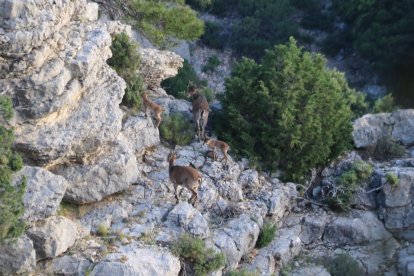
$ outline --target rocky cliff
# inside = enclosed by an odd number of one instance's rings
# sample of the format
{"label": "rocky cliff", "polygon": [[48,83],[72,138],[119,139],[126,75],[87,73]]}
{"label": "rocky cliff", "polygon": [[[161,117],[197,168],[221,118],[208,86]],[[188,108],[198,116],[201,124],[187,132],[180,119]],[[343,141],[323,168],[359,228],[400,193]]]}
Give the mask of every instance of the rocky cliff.
{"label": "rocky cliff", "polygon": [[[180,203],[176,203],[169,178],[166,158],[171,149],[160,143],[159,134],[150,117],[145,118],[143,111],[134,116],[119,107],[126,84],[105,62],[110,56],[111,35],[120,32],[131,33],[130,27],[119,22],[98,20],[98,5],[84,0],[40,0],[20,1],[0,0],[0,94],[10,96],[13,100],[16,115],[11,123],[16,133],[15,147],[23,155],[26,165],[15,177],[16,181],[24,175],[29,180],[24,198],[25,210],[24,218],[29,224],[26,233],[13,244],[0,245],[0,274],[117,275],[178,275],[185,266],[179,258],[171,253],[169,245],[186,232],[202,238],[210,249],[224,254],[227,263],[215,275],[241,268],[263,275],[271,275],[284,269],[294,275],[330,275],[317,259],[345,252],[351,255],[368,275],[414,275],[413,218],[414,163],[409,157],[385,163],[374,163],[375,172],[367,189],[356,196],[352,211],[338,215],[322,204],[301,199],[295,183],[283,183],[278,179],[258,172],[245,160],[236,162],[231,158],[226,166],[205,156],[207,148],[199,142],[175,149],[179,155],[178,164],[187,165],[191,162],[202,172],[203,181],[199,188],[199,203],[193,206],[185,202],[192,195],[183,188]],[[181,112],[190,117],[188,101],[171,99],[159,86],[160,81],[174,75],[183,62],[180,57],[170,52],[139,48],[142,64],[140,73],[146,85],[155,87],[152,96],[169,112]],[[406,145],[412,144],[413,112],[408,110],[390,114],[368,115],[355,122],[354,139],[358,147],[377,145],[376,135],[390,132],[394,138]],[[278,226],[277,236],[269,245],[261,249],[254,248],[264,221],[271,221]],[[329,178],[348,163],[362,158],[354,151],[325,170],[324,177]],[[399,178],[399,187],[391,187],[385,177],[390,170]],[[367,194],[372,188],[376,192]]]}

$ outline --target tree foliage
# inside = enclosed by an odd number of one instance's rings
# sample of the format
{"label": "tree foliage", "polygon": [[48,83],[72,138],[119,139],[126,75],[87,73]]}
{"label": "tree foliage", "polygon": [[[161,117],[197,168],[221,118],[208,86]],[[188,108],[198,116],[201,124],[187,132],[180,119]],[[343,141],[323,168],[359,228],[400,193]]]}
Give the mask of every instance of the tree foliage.
{"label": "tree foliage", "polygon": [[111,47],[112,57],[107,62],[117,73],[120,76],[125,80],[127,85],[124,96],[122,100],[122,104],[131,108],[138,109],[141,105],[141,94],[143,90],[143,81],[138,72],[140,65],[140,57],[138,51],[138,45],[130,40],[126,33],[121,33],[114,36]]}
{"label": "tree foliage", "polygon": [[[128,0],[126,1],[115,1],[117,8],[123,12],[128,23],[134,26],[142,32],[146,37],[159,46],[168,46],[174,44],[177,39],[192,40],[199,38],[203,33],[204,25],[203,21],[197,18],[197,13],[185,4],[185,0]],[[207,0],[197,0],[196,2],[200,4],[207,4]]]}
{"label": "tree foliage", "polygon": [[361,109],[366,106],[361,94],[349,88],[343,74],[333,70],[327,69],[325,59],[322,55],[309,53],[298,47],[292,37],[287,45],[279,45],[268,51],[263,58],[263,62],[259,64],[253,60],[245,58],[235,66],[231,76],[226,82],[226,92],[222,98],[223,110],[218,114],[216,119],[217,131],[222,140],[229,142],[236,153],[247,156],[251,159],[260,161],[266,168],[273,169],[277,166],[285,171],[287,179],[300,180],[312,168],[325,163],[330,159],[337,156],[348,147],[351,141],[351,121],[354,117],[353,109]]}
{"label": "tree foliage", "polygon": [[[24,212],[24,207],[22,199],[25,191],[26,183],[24,178],[21,183],[12,184],[12,173],[21,169],[23,163],[21,158],[12,148],[14,138],[13,131],[0,124],[0,243],[7,239],[18,237],[24,232],[25,226],[24,221],[20,219]],[[11,100],[3,96],[0,96],[0,118],[4,121],[12,117],[12,107]]]}

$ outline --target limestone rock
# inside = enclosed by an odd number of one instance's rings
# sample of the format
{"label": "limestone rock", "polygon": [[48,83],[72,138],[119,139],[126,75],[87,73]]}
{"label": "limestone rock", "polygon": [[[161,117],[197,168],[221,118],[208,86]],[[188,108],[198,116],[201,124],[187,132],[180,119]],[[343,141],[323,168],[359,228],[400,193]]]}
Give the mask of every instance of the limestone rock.
{"label": "limestone rock", "polygon": [[250,188],[254,188],[258,186],[259,184],[259,175],[257,171],[255,170],[250,169],[243,171],[240,176],[239,181],[243,188],[247,188],[246,187]]}
{"label": "limestone rock", "polygon": [[178,69],[182,67],[183,59],[176,54],[171,52],[165,51],[160,51],[155,49],[145,48],[140,48],[139,50],[141,57],[141,62],[140,73],[144,80],[147,85],[160,86],[161,81],[170,77],[174,76],[178,73]]}
{"label": "limestone rock", "polygon": [[399,252],[398,259],[398,272],[403,276],[407,276],[414,275],[414,245],[410,245]]}
{"label": "limestone rock", "polygon": [[26,178],[27,184],[25,193],[23,199],[25,210],[25,212],[22,218],[30,223],[38,220],[47,218],[56,214],[65,192],[68,185],[67,181],[62,176],[56,175],[42,168],[25,166],[24,168],[14,175],[14,181],[20,182],[20,180],[24,175]]}
{"label": "limestone rock", "polygon": [[29,273],[34,271],[36,267],[36,255],[35,251],[33,247],[33,243],[25,234],[19,238],[13,243],[7,244],[0,244],[0,275],[18,274]]}
{"label": "limestone rock", "polygon": [[209,229],[208,224],[206,220],[198,210],[191,205],[186,202],[183,202],[176,205],[173,210],[169,213],[165,224],[169,228],[173,227],[177,227],[196,236],[203,238],[209,237]]}
{"label": "limestone rock", "polygon": [[113,253],[106,256],[104,260],[96,265],[91,273],[91,276],[131,275],[144,276],[150,275],[157,276],[177,276],[181,268],[179,259],[170,253],[157,248],[138,248],[137,244],[132,244],[119,248],[117,253]]}
{"label": "limestone rock", "polygon": [[147,147],[158,145],[160,143],[159,132],[157,128],[155,128],[153,123],[149,115],[147,119],[141,117],[131,116],[126,119],[126,120],[122,127],[122,132],[123,136],[127,138],[131,145],[133,146],[134,152],[139,152],[143,149]]}
{"label": "limestone rock", "polygon": [[58,216],[60,217],[51,217],[43,221],[41,221],[32,226],[27,230],[27,234],[33,242],[36,253],[36,260],[55,257],[64,252],[75,243],[75,242],[80,236],[79,226],[72,221],[64,217]]}
{"label": "limestone rock", "polygon": [[88,203],[101,200],[104,197],[128,188],[129,185],[137,180],[137,161],[134,153],[131,147],[124,137],[121,135],[117,142],[100,149],[101,152],[96,153],[97,156],[92,156],[90,160],[85,160],[83,164],[72,164],[70,167],[62,166],[55,169],[55,173],[64,176],[68,181],[69,185],[65,197],[68,200],[77,203]]}
{"label": "limestone rock", "polygon": [[399,141],[404,145],[408,145],[413,143],[414,141],[414,109],[408,109],[404,110],[398,110],[392,113],[392,116],[395,122],[392,132],[392,136],[395,140]]}
{"label": "limestone rock", "polygon": [[318,265],[308,265],[306,266],[297,268],[293,270],[291,275],[294,276],[328,276],[332,275],[322,266]]}
{"label": "limestone rock", "polygon": [[55,275],[63,275],[72,276],[85,275],[87,270],[92,264],[89,260],[73,256],[71,256],[65,255],[67,256],[58,257],[54,259],[53,260],[51,266],[48,271],[49,271]]}
{"label": "limestone rock", "polygon": [[182,99],[178,99],[167,97],[161,97],[163,98],[158,98],[153,101],[155,102],[163,107],[165,111],[162,113],[170,116],[175,113],[180,113],[186,118],[189,120],[192,120],[193,116],[191,112],[192,106],[190,102],[186,100]]}
{"label": "limestone rock", "polygon": [[321,238],[324,232],[328,219],[328,218],[325,212],[321,214],[317,214],[308,216],[308,215],[304,217],[302,224],[302,230],[300,238],[304,244],[309,244],[318,240]]}

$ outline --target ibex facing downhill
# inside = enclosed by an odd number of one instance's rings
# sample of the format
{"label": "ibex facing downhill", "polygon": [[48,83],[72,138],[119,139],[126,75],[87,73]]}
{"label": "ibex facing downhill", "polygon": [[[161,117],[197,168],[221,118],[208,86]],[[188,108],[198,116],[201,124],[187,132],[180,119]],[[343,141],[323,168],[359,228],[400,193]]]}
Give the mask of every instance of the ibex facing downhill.
{"label": "ibex facing downhill", "polygon": [[191,198],[189,200],[190,204],[193,199],[193,206],[197,200],[198,196],[198,187],[202,181],[202,176],[200,172],[196,169],[192,167],[188,166],[182,166],[174,165],[175,161],[177,157],[176,153],[169,153],[167,160],[169,163],[169,177],[174,186],[174,193],[178,204],[179,200],[177,193],[177,189],[178,185],[182,186],[188,189],[192,194]]}
{"label": "ibex facing downhill", "polygon": [[199,140],[200,141],[202,141],[205,137],[205,128],[207,124],[208,120],[209,112],[209,105],[207,100],[205,96],[200,94],[199,93],[197,89],[194,85],[189,85],[187,90],[187,94],[192,100],[192,109],[193,117]]}
{"label": "ibex facing downhill", "polygon": [[154,114],[155,117],[157,121],[156,128],[158,128],[161,122],[161,114],[163,110],[161,106],[148,99],[148,93],[146,92],[144,92],[142,96],[142,99],[144,108],[145,116],[147,116],[147,108],[149,108]]}

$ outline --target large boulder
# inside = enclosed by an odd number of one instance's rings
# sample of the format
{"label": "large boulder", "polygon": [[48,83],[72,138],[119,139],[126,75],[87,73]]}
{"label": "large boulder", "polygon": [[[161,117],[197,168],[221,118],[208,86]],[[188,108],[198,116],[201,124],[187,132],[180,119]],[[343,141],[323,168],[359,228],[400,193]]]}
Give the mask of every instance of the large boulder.
{"label": "large boulder", "polygon": [[146,119],[141,117],[133,116],[129,116],[123,124],[121,133],[122,132],[123,136],[127,138],[133,148],[134,152],[139,152],[143,149],[147,147],[158,145],[160,143],[159,132],[157,128],[155,128],[150,116]]}
{"label": "large boulder", "polygon": [[66,256],[54,258],[51,264],[49,269],[48,267],[48,272],[54,275],[76,276],[81,275],[86,275],[87,271],[92,264],[89,260],[73,256],[64,255]]}
{"label": "large boulder", "polygon": [[175,276],[179,274],[181,268],[179,259],[167,251],[156,248],[139,248],[136,244],[132,244],[119,248],[117,253],[112,253],[106,256],[105,259],[96,265],[91,273],[91,276],[131,275],[144,276],[150,275],[155,276]]}
{"label": "large boulder", "polygon": [[65,195],[65,199],[75,203],[87,203],[99,201],[106,196],[126,189],[131,184],[137,181],[137,161],[134,153],[130,145],[121,134],[118,141],[102,148],[95,156],[91,156],[89,160],[87,159],[78,164],[71,164],[71,166],[60,166],[55,168],[54,172],[65,177],[69,184],[68,188]]}
{"label": "large boulder", "polygon": [[399,252],[398,259],[398,271],[400,275],[405,276],[414,275],[414,245],[409,245],[411,246],[406,247]]}
{"label": "large boulder", "polygon": [[33,247],[33,243],[28,237],[24,235],[15,241],[8,243],[4,243],[0,244],[0,275],[21,274],[28,274],[34,271],[36,267],[36,255],[35,251]]}
{"label": "large boulder", "polygon": [[21,182],[22,177],[26,177],[27,184],[25,193],[23,197],[23,201],[25,209],[24,215],[21,217],[28,222],[33,222],[38,220],[47,218],[56,214],[65,192],[68,185],[66,179],[61,176],[52,173],[40,167],[34,167],[26,166],[14,175],[14,182]]}
{"label": "large boulder", "polygon": [[402,143],[404,145],[411,145],[414,141],[414,109],[407,109],[405,110],[399,110],[392,113],[367,114],[355,121],[353,127],[353,136],[356,147],[362,148],[375,146],[381,139],[388,137],[392,138],[394,141]]}
{"label": "large boulder", "polygon": [[36,259],[38,260],[48,258],[52,258],[57,256],[64,252],[74,244],[75,242],[83,233],[82,229],[74,222],[64,217],[59,216],[57,217],[51,217],[43,221],[38,222],[30,227],[27,231],[27,234],[33,242],[36,253]]}

